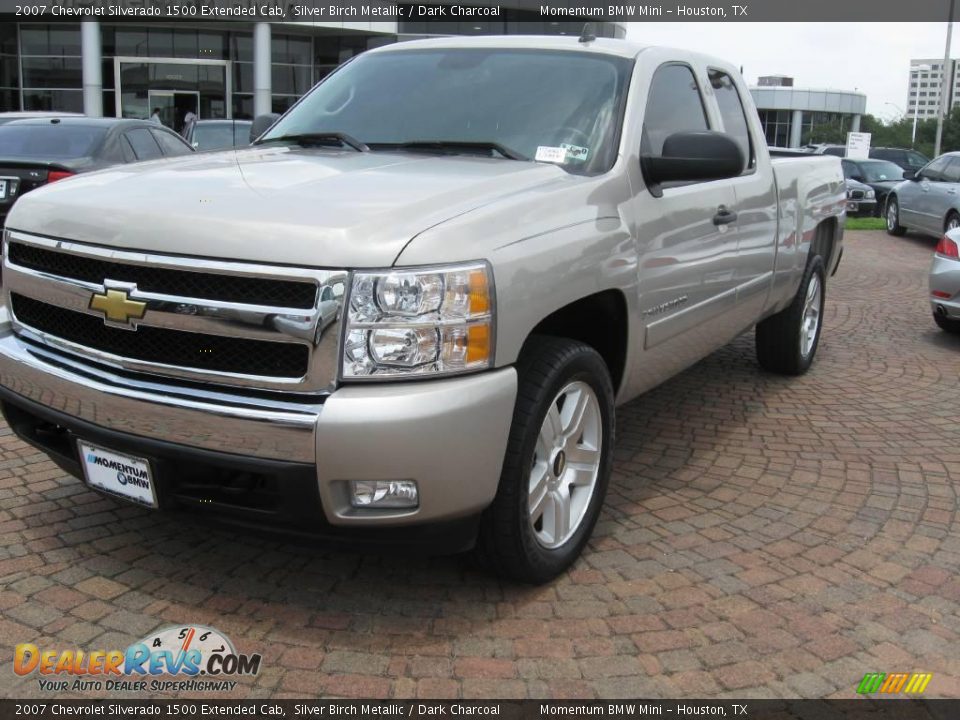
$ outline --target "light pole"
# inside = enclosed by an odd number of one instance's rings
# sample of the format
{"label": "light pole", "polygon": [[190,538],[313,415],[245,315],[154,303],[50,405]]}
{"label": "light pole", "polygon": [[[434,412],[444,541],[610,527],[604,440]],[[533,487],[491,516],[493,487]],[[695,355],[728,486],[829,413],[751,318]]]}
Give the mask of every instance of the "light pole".
{"label": "light pole", "polygon": [[941,143],[945,110],[948,106],[947,94],[951,80],[948,75],[947,68],[950,62],[950,56],[955,0],[951,0],[947,28],[947,32],[944,61],[941,70],[941,78],[940,101],[938,109],[936,135],[934,151],[935,158],[940,155]]}
{"label": "light pole", "polygon": [[[915,145],[919,107],[918,101],[914,101],[912,134],[911,139],[911,149],[913,149]],[[932,66],[925,64],[920,64],[922,65],[911,66],[911,71],[916,70],[918,73],[917,77],[919,78],[919,71],[928,71],[932,70]]]}

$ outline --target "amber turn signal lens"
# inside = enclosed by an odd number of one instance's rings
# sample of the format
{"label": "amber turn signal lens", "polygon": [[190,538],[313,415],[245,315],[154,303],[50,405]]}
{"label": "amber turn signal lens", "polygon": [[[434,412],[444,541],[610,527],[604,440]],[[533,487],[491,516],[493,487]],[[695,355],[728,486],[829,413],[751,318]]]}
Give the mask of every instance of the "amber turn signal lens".
{"label": "amber turn signal lens", "polygon": [[470,312],[471,316],[483,315],[490,312],[490,291],[487,278],[487,272],[480,270],[475,270],[470,273],[469,283],[470,293]]}
{"label": "amber turn signal lens", "polygon": [[488,323],[471,325],[468,329],[467,334],[467,350],[466,361],[468,367],[473,363],[486,361],[490,359],[491,344],[490,346],[490,327]]}

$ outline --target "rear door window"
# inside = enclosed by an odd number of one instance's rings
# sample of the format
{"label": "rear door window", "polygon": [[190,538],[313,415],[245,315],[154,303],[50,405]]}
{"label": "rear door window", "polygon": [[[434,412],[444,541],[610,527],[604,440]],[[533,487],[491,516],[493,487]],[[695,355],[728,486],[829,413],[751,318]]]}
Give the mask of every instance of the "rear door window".
{"label": "rear door window", "polygon": [[725,132],[731,136],[738,143],[744,158],[744,170],[747,171],[754,167],[755,162],[752,143],[745,111],[739,94],[733,79],[725,72],[718,70],[709,70],[709,77],[719,108]]}
{"label": "rear door window", "polygon": [[136,156],[137,160],[141,161],[162,158],[162,153],[160,148],[153,136],[147,128],[137,128],[126,132],[126,137],[130,144]]}
{"label": "rear door window", "polygon": [[168,157],[175,157],[185,155],[193,152],[192,148],[179,138],[174,136],[170,133],[160,130],[152,130],[151,128],[150,132],[159,145],[164,155]]}

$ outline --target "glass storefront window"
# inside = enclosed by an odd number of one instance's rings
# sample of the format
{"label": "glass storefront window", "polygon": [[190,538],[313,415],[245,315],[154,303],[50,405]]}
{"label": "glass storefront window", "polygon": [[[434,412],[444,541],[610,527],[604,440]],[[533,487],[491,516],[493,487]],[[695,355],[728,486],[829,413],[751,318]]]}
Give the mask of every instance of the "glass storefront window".
{"label": "glass storefront window", "polygon": [[276,35],[272,37],[271,46],[272,62],[284,64],[309,64],[311,60],[311,38],[305,37]]}
{"label": "glass storefront window", "polygon": [[284,95],[272,95],[272,111],[276,113],[283,113],[297,101],[299,97]]}
{"label": "glass storefront window", "polygon": [[165,28],[154,28],[152,27],[148,29],[148,35],[149,55],[152,57],[174,57],[173,42],[173,30]]}
{"label": "glass storefront window", "polygon": [[105,58],[102,62],[101,72],[103,88],[106,89],[114,89],[114,63],[112,58]]}
{"label": "glass storefront window", "polygon": [[18,61],[16,56],[0,56],[0,87],[19,87],[19,82]]}
{"label": "glass storefront window", "polygon": [[25,87],[48,88],[82,88],[82,71],[80,58],[22,57],[23,82]]}
{"label": "glass storefront window", "polygon": [[45,26],[41,25],[21,25],[20,34],[22,47],[21,51],[22,55],[70,56],[79,56],[81,52],[80,30],[78,24],[64,24],[58,23]]}
{"label": "glass storefront window", "polygon": [[213,59],[220,60],[227,59],[226,33],[198,31],[198,53],[200,58],[205,59]]}
{"label": "glass storefront window", "polygon": [[290,94],[301,95],[306,93],[311,88],[311,68],[307,66],[285,65],[272,65],[272,91],[279,94]]}
{"label": "glass storefront window", "polygon": [[148,56],[150,53],[148,45],[148,38],[146,29],[118,29],[116,31],[116,54],[120,56]]}
{"label": "glass storefront window", "polygon": [[253,62],[253,46],[252,35],[248,33],[231,33],[230,38],[230,59],[235,60]]}
{"label": "glass storefront window", "polygon": [[185,58],[195,58],[199,56],[197,30],[173,30],[173,53],[172,57]]}
{"label": "glass storefront window", "polygon": [[115,93],[112,91],[103,91],[102,96],[102,108],[104,117],[116,117],[115,104]]}
{"label": "glass storefront window", "polygon": [[82,90],[41,90],[25,89],[23,95],[24,111],[50,111],[51,110],[83,113],[83,95]]}
{"label": "glass storefront window", "polygon": [[241,95],[235,94],[232,97],[233,111],[233,119],[253,119],[253,99],[252,95]]}
{"label": "glass storefront window", "polygon": [[253,93],[253,63],[247,63],[235,62],[233,65],[233,88],[234,92]]}
{"label": "glass storefront window", "polygon": [[19,90],[12,88],[0,88],[0,111],[16,111],[20,110],[20,105]]}
{"label": "glass storefront window", "polygon": [[15,55],[18,53],[17,40],[17,31],[16,24],[11,22],[0,23],[0,54],[8,54]]}

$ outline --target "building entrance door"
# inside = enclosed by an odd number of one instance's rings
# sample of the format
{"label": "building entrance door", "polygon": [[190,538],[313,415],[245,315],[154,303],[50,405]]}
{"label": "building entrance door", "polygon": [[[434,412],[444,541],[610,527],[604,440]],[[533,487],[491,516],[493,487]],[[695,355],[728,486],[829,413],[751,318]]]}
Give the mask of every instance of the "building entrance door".
{"label": "building entrance door", "polygon": [[227,119],[231,117],[232,68],[228,61],[172,58],[146,58],[116,57],[114,61],[114,81],[117,117],[148,119],[158,107],[163,124],[179,133],[182,129],[185,115],[189,110],[202,119]]}
{"label": "building entrance door", "polygon": [[151,116],[155,109],[159,109],[161,122],[167,127],[173,129],[176,133],[181,133],[184,127],[186,117],[190,112],[199,119],[200,113],[199,92],[163,90],[151,90],[149,92],[149,104]]}

